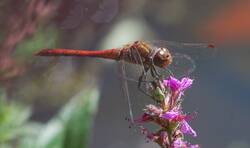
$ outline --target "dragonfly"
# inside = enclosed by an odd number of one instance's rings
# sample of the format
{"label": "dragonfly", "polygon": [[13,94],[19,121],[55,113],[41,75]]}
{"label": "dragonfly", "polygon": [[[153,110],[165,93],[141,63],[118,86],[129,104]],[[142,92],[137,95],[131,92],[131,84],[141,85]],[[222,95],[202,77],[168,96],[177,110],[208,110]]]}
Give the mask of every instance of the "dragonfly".
{"label": "dragonfly", "polygon": [[161,48],[154,47],[148,43],[143,41],[136,41],[131,44],[124,45],[124,46],[120,48],[116,48],[105,50],[101,50],[95,51],[91,50],[87,50],[65,49],[44,49],[35,54],[38,56],[71,56],[90,57],[94,57],[110,59],[118,61],[122,61],[123,60],[130,63],[135,64],[142,64],[144,69],[139,81],[140,82],[144,77],[149,70],[150,70],[151,74],[155,77],[160,75],[155,68],[155,66],[162,68],[165,68],[172,63],[172,58],[171,54],[167,48],[159,47]]}
{"label": "dragonfly", "polygon": [[[152,78],[157,79],[161,78],[162,75],[159,69],[162,69],[169,72],[171,75],[172,71],[168,71],[168,67],[172,64],[174,64],[173,68],[174,67],[179,67],[178,63],[182,61],[186,61],[183,63],[189,63],[193,67],[189,68],[187,73],[191,73],[194,70],[194,60],[184,53],[189,52],[189,48],[205,49],[210,48],[214,48],[214,44],[198,43],[182,43],[170,41],[135,41],[118,48],[114,48],[105,50],[94,50],[72,49],[57,48],[53,49],[42,49],[34,55],[41,56],[68,56],[89,57],[93,57],[100,58],[109,59],[117,61],[121,61],[122,69],[122,75],[125,80],[131,80],[126,76],[125,67],[126,69],[124,62],[129,63],[133,65],[140,65],[141,69],[141,73],[138,79],[133,81],[139,82],[137,84],[138,89],[142,91],[143,93],[147,94],[147,92],[142,89],[142,83],[147,81],[148,73],[150,73]],[[126,97],[128,101],[129,111],[130,109],[130,116],[132,122],[133,120],[133,116],[130,97],[129,96],[127,81],[124,81],[124,89]],[[181,52],[179,54],[177,51],[178,48]]]}

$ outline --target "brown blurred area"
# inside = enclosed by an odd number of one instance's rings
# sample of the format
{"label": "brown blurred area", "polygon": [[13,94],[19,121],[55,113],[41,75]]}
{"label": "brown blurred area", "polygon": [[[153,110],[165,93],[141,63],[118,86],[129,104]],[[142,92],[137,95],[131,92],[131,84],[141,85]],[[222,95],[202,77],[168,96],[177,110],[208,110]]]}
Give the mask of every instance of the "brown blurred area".
{"label": "brown blurred area", "polygon": [[214,10],[217,12],[205,21],[204,20],[204,25],[200,27],[200,30],[205,37],[216,42],[221,44],[224,43],[248,43],[250,38],[250,16],[249,18],[250,10],[250,1],[248,0],[234,0],[219,7],[219,10]]}
{"label": "brown blurred area", "polygon": [[[245,67],[247,63],[250,63],[249,52],[250,28],[249,29],[250,23],[250,16],[249,18],[250,10],[250,0],[234,0],[217,7],[214,11],[217,13],[214,13],[205,20],[202,25],[198,27],[197,31],[200,36],[205,39],[210,40],[217,44],[224,56],[231,65],[235,67],[239,74],[247,79],[250,73],[249,69]],[[231,59],[234,58],[234,60]]]}
{"label": "brown blurred area", "polygon": [[[70,98],[90,85],[97,84],[101,90],[101,96],[98,114],[95,121],[90,148],[125,148],[129,147],[146,148],[158,147],[145,141],[141,135],[128,128],[128,123],[123,119],[127,116],[128,108],[122,94],[117,66],[112,62],[86,58],[58,58],[36,57],[32,55],[41,49],[57,47],[95,50],[116,47],[134,40],[167,40],[187,42],[211,42],[217,45],[217,54],[205,61],[196,60],[196,70],[195,83],[185,97],[186,112],[195,110],[199,113],[197,117],[191,124],[199,135],[192,143],[198,143],[205,148],[217,147],[226,148],[238,147],[243,148],[250,147],[250,139],[248,127],[250,122],[249,111],[250,95],[249,91],[250,57],[249,51],[250,45],[249,41],[250,37],[250,0],[237,0],[225,1],[211,0],[207,1],[195,0],[102,0],[47,0],[43,1],[35,0],[24,1],[12,0],[1,0],[0,5],[0,86],[5,89],[9,99],[25,103],[33,108],[32,121],[47,122]],[[143,102],[143,98],[135,98],[133,105],[135,106]]]}
{"label": "brown blurred area", "polygon": [[25,2],[14,0],[12,1],[2,1],[1,4],[2,11],[0,19],[1,19],[1,27],[3,30],[4,37],[1,42],[0,47],[0,67],[1,71],[0,80],[3,81],[19,75],[24,71],[23,67],[12,58],[12,54],[13,54],[18,43],[31,36],[36,32],[38,25],[46,22],[45,20],[49,18],[53,13],[55,9],[55,4],[44,2],[46,1],[39,1],[33,0],[25,3]]}

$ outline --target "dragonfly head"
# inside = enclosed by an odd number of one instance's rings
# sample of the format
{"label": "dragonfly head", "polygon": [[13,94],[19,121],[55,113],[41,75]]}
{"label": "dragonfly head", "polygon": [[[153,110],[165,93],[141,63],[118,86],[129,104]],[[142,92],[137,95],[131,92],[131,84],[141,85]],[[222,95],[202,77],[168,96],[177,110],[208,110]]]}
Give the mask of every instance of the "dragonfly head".
{"label": "dragonfly head", "polygon": [[155,56],[154,57],[154,64],[159,67],[161,68],[165,68],[172,63],[173,58],[171,54],[168,49],[164,48],[159,48],[159,50]]}

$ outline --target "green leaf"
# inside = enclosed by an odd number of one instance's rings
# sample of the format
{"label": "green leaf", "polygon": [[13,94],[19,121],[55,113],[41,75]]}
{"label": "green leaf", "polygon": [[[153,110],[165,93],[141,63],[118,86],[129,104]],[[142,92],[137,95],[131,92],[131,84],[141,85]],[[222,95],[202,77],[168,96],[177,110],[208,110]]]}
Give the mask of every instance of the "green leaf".
{"label": "green leaf", "polygon": [[70,102],[64,106],[64,108],[60,111],[58,115],[51,120],[42,131],[39,136],[36,144],[36,148],[83,148],[87,147],[88,141],[90,137],[90,131],[92,126],[92,122],[97,109],[98,102],[99,98],[99,91],[95,88],[91,88],[93,89],[86,90],[78,94],[70,100]]}
{"label": "green leaf", "polygon": [[164,101],[165,97],[164,93],[162,91],[158,86],[154,91],[153,89],[152,95],[154,100],[160,102]]}

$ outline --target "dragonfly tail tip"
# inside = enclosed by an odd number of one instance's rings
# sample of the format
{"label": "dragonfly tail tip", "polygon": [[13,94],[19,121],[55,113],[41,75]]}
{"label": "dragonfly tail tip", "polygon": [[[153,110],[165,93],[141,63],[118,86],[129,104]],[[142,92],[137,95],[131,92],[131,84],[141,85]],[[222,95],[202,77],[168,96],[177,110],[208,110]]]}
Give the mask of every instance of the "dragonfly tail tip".
{"label": "dragonfly tail tip", "polygon": [[44,49],[40,51],[39,51],[34,54],[36,56],[45,56],[49,55],[49,52],[47,52],[51,49]]}
{"label": "dragonfly tail tip", "polygon": [[215,48],[215,45],[211,43],[210,44],[209,43],[207,47],[210,48]]}

